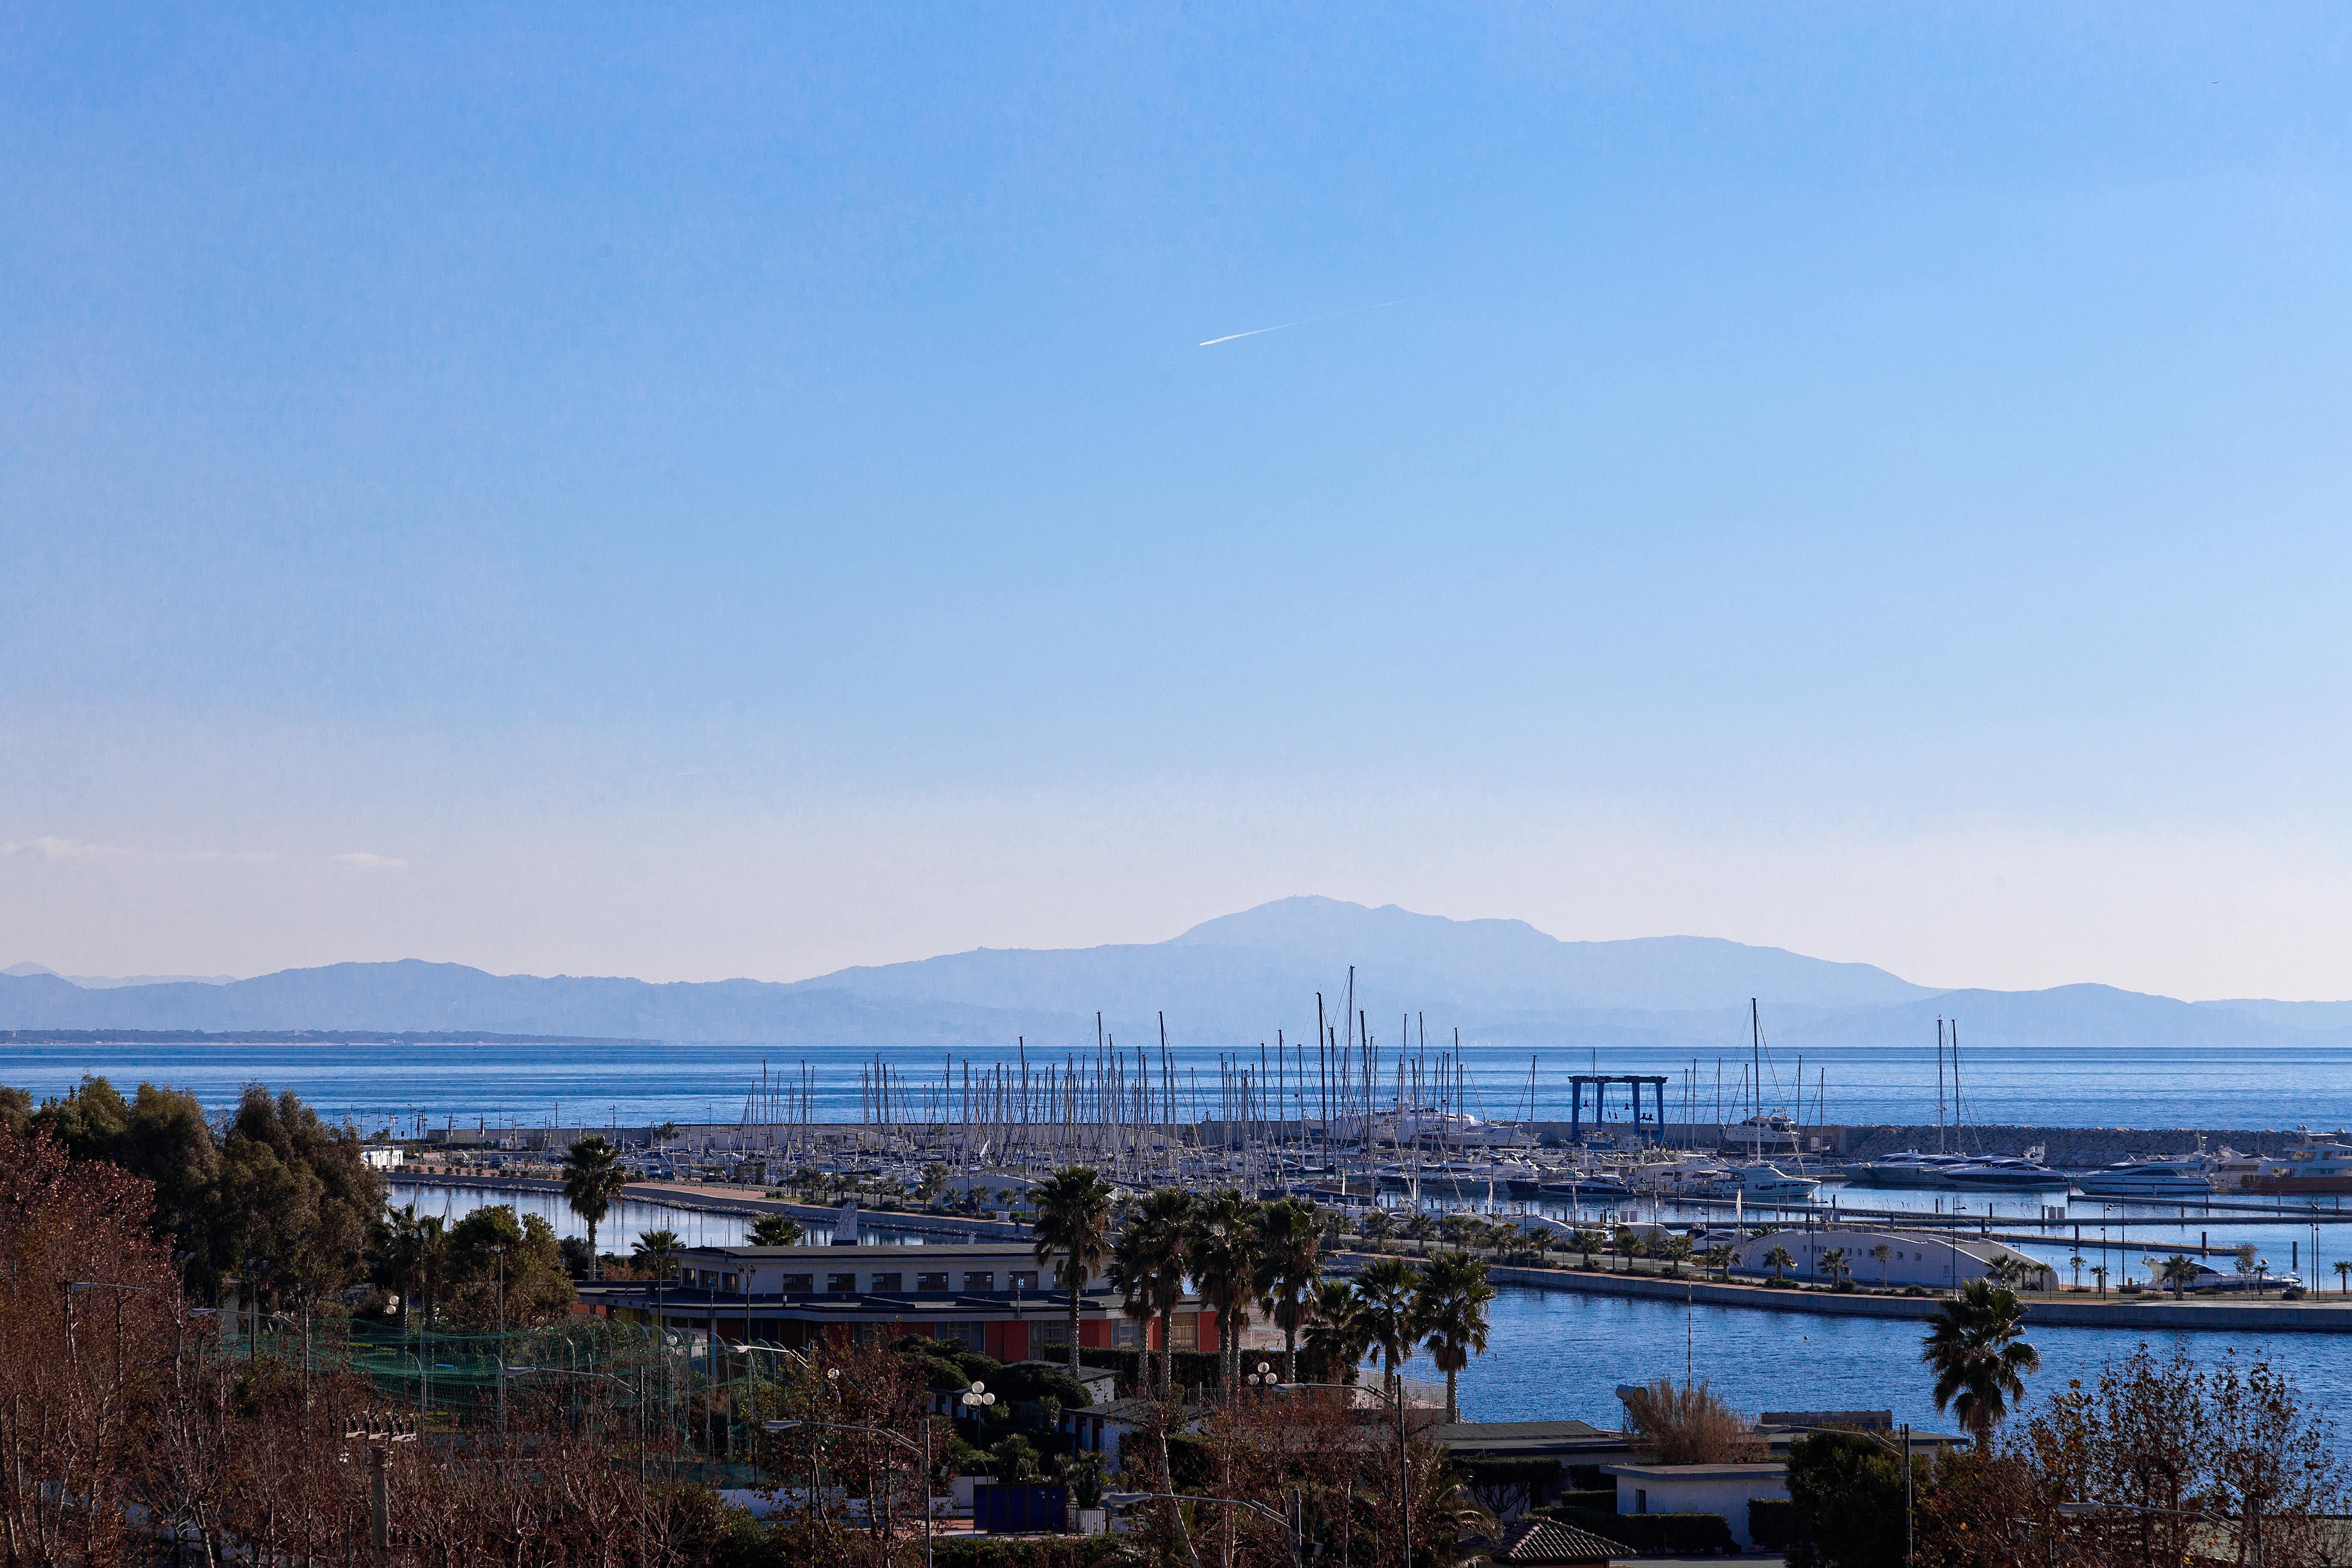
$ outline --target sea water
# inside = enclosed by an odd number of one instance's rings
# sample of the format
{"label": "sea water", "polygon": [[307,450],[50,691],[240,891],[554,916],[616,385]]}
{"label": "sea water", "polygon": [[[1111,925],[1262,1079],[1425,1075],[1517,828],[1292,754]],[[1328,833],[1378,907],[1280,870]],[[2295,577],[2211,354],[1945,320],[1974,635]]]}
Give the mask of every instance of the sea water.
{"label": "sea water", "polygon": [[[878,1054],[865,1047],[785,1048],[761,1045],[499,1044],[495,1045],[0,1044],[0,1082],[55,1095],[91,1072],[128,1088],[143,1079],[193,1090],[208,1107],[227,1108],[248,1083],[294,1091],[324,1112],[364,1126],[515,1125],[737,1121],[762,1073],[797,1087],[806,1068],[815,1120],[855,1120],[860,1113],[860,1074]],[[2242,1129],[2352,1127],[2352,1045],[2257,1047],[1969,1047],[1962,1058],[1965,1121],[1990,1124]],[[1665,1074],[1668,1120],[1738,1120],[1740,1066],[1749,1058],[1744,1037],[1695,1061],[1687,1050],[1469,1047],[1470,1110],[1490,1118],[1567,1118],[1569,1073]],[[1804,1121],[1931,1124],[1937,1120],[1937,1068],[1932,1040],[1922,1049],[1852,1046],[1807,1052],[1802,1058]],[[1196,1048],[1173,1052],[1179,1119],[1218,1115],[1219,1052]],[[912,1048],[881,1052],[915,1113],[935,1105],[948,1057]],[[1302,1087],[1296,1055],[1279,1071],[1266,1053],[1267,1103],[1314,1116],[1320,1112],[1312,1053]],[[1796,1055],[1783,1050],[1766,1065],[1764,1107],[1798,1110]],[[1074,1062],[1089,1070],[1094,1055],[1030,1047],[1025,1054],[1033,1082]],[[952,1061],[960,1089],[963,1065],[1018,1068],[1023,1056],[1010,1041],[1000,1051],[957,1051]],[[1393,1052],[1383,1050],[1380,1098],[1394,1094]],[[1254,1050],[1223,1056],[1255,1071],[1261,1057]],[[1154,1094],[1167,1087],[1153,1053]],[[1611,1116],[1625,1114],[1621,1086]]]}

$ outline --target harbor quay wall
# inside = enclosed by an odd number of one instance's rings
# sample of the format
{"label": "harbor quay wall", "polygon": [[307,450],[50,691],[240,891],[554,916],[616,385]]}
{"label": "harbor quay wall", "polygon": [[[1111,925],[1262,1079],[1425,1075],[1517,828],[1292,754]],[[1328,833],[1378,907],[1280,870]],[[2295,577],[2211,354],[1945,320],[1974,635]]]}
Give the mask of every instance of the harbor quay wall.
{"label": "harbor quay wall", "polygon": [[[2056,1167],[2090,1170],[2134,1155],[2190,1153],[2201,1136],[2209,1152],[2226,1146],[2245,1154],[2282,1155],[2302,1141],[2294,1131],[2162,1128],[1970,1125],[1959,1130],[1926,1125],[1860,1124],[1805,1125],[1799,1133],[1808,1153],[1857,1161],[1905,1151],[1948,1149],[1987,1154],[2021,1154],[2038,1144],[2046,1150],[2045,1163]],[[1672,1147],[1717,1148],[1726,1130],[1717,1123],[1666,1123],[1664,1141]],[[1571,1126],[1566,1121],[1533,1122],[1533,1133],[1565,1142]],[[1613,1121],[1598,1128],[1588,1121],[1580,1130],[1587,1135],[1623,1131],[1627,1124]]]}
{"label": "harbor quay wall", "polygon": [[[1808,1315],[1924,1321],[1936,1317],[1941,1301],[1934,1297],[1874,1296],[1769,1288],[1702,1279],[1490,1265],[1486,1277],[1496,1286],[1541,1289]],[[2352,1307],[2313,1303],[2121,1300],[2029,1300],[2025,1310],[2029,1324],[2152,1331],[2208,1329],[2336,1332],[2352,1331]],[[1337,1253],[1327,1255],[1327,1265],[1334,1273],[1353,1274],[1373,1260],[1373,1254]]]}

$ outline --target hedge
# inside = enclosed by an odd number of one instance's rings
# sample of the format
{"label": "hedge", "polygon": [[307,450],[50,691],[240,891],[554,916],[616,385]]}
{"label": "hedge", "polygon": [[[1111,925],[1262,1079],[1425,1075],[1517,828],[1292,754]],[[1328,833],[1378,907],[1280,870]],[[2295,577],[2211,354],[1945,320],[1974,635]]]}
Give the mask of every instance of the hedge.
{"label": "hedge", "polygon": [[1785,1551],[1798,1537],[1800,1527],[1793,1500],[1789,1499],[1750,1499],[1748,1505],[1748,1532],[1756,1547],[1769,1551]]}
{"label": "hedge", "polygon": [[[1147,1352],[1135,1348],[1080,1347],[1080,1360],[1083,1366],[1112,1370],[1119,1374],[1118,1388],[1121,1396],[1132,1396],[1147,1387],[1147,1377],[1155,1379],[1158,1373],[1157,1352],[1152,1352],[1148,1373],[1142,1363]],[[1174,1352],[1173,1380],[1179,1389],[1194,1385],[1217,1385],[1221,1375],[1217,1353],[1180,1350]]]}
{"label": "hedge", "polygon": [[1547,1516],[1629,1547],[1639,1554],[1737,1554],[1738,1548],[1724,1515],[1710,1513],[1665,1513],[1623,1514],[1591,1510],[1560,1508],[1539,1510]]}
{"label": "hedge", "polygon": [[937,1541],[932,1551],[936,1568],[1097,1568],[1118,1552],[1123,1538],[1107,1535],[1087,1537],[1055,1536],[944,1538]]}
{"label": "hedge", "polygon": [[1577,1509],[1612,1514],[1616,1511],[1617,1489],[1612,1486],[1597,1489],[1563,1490],[1557,1500],[1557,1507]]}

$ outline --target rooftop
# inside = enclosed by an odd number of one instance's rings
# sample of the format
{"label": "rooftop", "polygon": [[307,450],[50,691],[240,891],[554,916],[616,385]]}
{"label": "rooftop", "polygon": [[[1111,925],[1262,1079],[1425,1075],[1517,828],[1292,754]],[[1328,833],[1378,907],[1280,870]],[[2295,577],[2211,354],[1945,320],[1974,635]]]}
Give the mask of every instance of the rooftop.
{"label": "rooftop", "polygon": [[1509,1527],[1492,1556],[1493,1562],[1526,1564],[1607,1564],[1615,1558],[1635,1556],[1634,1549],[1571,1525],[1547,1519],[1532,1519],[1520,1521]]}

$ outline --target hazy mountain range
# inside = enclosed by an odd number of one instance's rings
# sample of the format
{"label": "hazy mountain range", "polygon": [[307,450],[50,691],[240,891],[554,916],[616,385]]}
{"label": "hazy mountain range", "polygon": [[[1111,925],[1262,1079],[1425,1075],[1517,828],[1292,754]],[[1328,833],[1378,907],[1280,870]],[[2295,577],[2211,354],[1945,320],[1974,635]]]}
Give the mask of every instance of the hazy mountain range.
{"label": "hazy mountain range", "polygon": [[751,981],[654,984],[626,978],[499,976],[461,965],[408,961],[285,971],[257,977],[64,977],[28,963],[0,973],[0,1029],[445,1030],[833,1046],[982,1047],[1024,1037],[1046,1049],[1093,1042],[1097,1011],[1124,1044],[1155,1038],[1160,1015],[1177,1044],[1239,1044],[1313,1035],[1319,991],[1326,1018],[1339,1024],[1353,964],[1356,1001],[1376,1037],[1393,1042],[1404,1016],[1417,1016],[1433,1037],[1550,1047],[1685,1042],[1715,1048],[1742,1034],[1748,998],[1761,1002],[1777,1041],[1793,1045],[1932,1042],[1937,1015],[1964,1017],[1972,1044],[2272,1045],[2352,1039],[2352,1003],[2185,1002],[2088,984],[2020,993],[1937,990],[1873,967],[1695,936],[1564,943],[1517,920],[1460,921],[1302,896],[1209,921],[1163,942],[1064,950],[980,950],[783,984]]}

